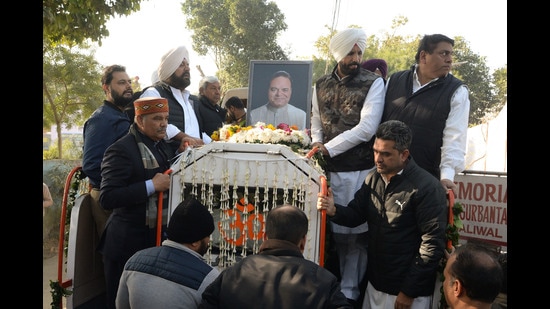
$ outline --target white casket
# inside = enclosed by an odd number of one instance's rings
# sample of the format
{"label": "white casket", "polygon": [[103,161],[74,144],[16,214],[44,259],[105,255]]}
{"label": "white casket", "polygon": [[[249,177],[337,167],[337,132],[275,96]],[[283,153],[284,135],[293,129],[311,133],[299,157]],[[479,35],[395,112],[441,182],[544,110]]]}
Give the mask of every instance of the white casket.
{"label": "white casket", "polygon": [[223,268],[230,265],[248,254],[256,254],[263,239],[265,218],[270,209],[283,203],[290,204],[303,210],[309,219],[309,228],[304,257],[319,264],[320,242],[325,239],[320,236],[321,214],[316,210],[317,195],[326,184],[323,172],[309,159],[292,151],[288,146],[277,144],[259,144],[215,142],[197,148],[189,149],[180,155],[172,166],[168,214],[171,214],[175,208],[185,197],[192,195],[208,207],[214,217],[216,229],[211,237],[211,249],[205,256],[210,264]]}

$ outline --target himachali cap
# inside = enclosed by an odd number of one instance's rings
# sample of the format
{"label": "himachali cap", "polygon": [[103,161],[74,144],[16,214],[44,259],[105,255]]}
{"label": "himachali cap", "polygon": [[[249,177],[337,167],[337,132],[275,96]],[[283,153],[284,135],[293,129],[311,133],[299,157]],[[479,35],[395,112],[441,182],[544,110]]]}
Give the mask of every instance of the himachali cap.
{"label": "himachali cap", "polygon": [[134,103],[135,115],[141,115],[162,112],[169,112],[168,103],[167,98],[157,97],[144,97],[137,99]]}

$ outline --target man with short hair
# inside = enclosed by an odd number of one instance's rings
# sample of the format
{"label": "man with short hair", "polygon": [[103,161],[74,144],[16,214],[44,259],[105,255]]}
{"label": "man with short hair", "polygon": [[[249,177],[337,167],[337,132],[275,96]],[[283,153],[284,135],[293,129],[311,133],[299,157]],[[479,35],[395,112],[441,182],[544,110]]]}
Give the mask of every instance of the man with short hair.
{"label": "man with short hair", "polygon": [[270,209],[265,222],[265,239],[261,245],[259,254],[247,256],[237,263],[224,270],[202,294],[202,302],[200,308],[221,308],[274,309],[333,308],[352,308],[341,291],[336,277],[331,273],[314,262],[304,258],[303,254],[309,225],[307,216],[302,210],[294,206],[287,204]]}
{"label": "man with short hair", "polygon": [[456,248],[448,257],[443,274],[445,278],[443,284],[443,292],[445,296],[445,300],[451,309],[464,309],[468,308],[485,309],[491,309],[493,303],[500,291],[503,280],[503,271],[500,264],[493,254],[494,253],[479,245],[468,243]]}
{"label": "man with short hair", "polygon": [[401,120],[411,127],[415,137],[411,145],[411,152],[415,157],[417,164],[439,179],[443,187],[452,190],[456,197],[458,191],[454,179],[455,175],[464,170],[470,105],[468,87],[459,79],[453,76],[450,72],[452,68],[454,40],[442,34],[426,35],[420,40],[415,57],[416,62],[410,69],[394,73],[389,78],[386,87],[385,103],[382,121],[391,120]]}
{"label": "man with short hair", "polygon": [[326,214],[330,221],[346,226],[353,227],[368,221],[369,230],[367,234],[368,244],[367,286],[362,308],[379,309],[396,308],[419,309],[431,309],[439,264],[444,255],[448,209],[447,205],[446,192],[437,179],[416,164],[413,155],[409,149],[413,137],[411,129],[403,122],[396,120],[380,123],[375,134],[373,149],[376,168],[369,172],[363,184],[354,197],[347,205],[340,205],[335,199],[330,188],[327,195],[319,194],[317,205],[319,211],[326,210]]}
{"label": "man with short hair", "polygon": [[103,231],[107,220],[112,211],[103,209],[99,203],[99,199],[101,180],[101,163],[105,150],[113,143],[120,138],[127,134],[133,119],[129,119],[127,115],[123,112],[126,105],[131,102],[133,94],[132,82],[126,71],[125,67],[121,65],[112,65],[105,68],[101,79],[102,88],[106,98],[101,106],[97,108],[85,123],[83,130],[83,149],[82,170],[89,180],[91,201],[91,211],[96,227],[98,238],[100,237]]}
{"label": "man with short hair", "polygon": [[[194,198],[190,197],[180,203],[171,214],[167,230],[167,239],[163,241],[161,246],[153,247],[136,252],[126,263],[119,285],[116,299],[117,309],[127,309],[174,308],[189,309],[198,308],[204,290],[219,274],[218,270],[207,264],[203,256],[208,251],[211,235],[215,228],[213,217],[206,207]],[[161,292],[155,293],[159,288]]]}
{"label": "man with short hair", "polygon": [[238,96],[233,96],[226,101],[225,106],[227,113],[225,121],[226,124],[237,125],[242,127],[246,126],[246,117],[247,111],[242,100]]}
{"label": "man with short hair", "polygon": [[216,76],[204,76],[199,83],[199,99],[200,103],[199,116],[201,119],[204,126],[204,131],[210,136],[224,124],[225,118],[227,112],[225,108],[221,107],[219,103],[221,96],[221,86],[219,80]]}

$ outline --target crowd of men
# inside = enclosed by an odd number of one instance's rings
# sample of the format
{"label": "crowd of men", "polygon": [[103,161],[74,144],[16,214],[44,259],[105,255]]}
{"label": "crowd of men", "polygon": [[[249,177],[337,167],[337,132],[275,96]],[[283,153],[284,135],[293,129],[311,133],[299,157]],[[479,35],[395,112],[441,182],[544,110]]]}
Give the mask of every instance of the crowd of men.
{"label": "crowd of men", "polygon": [[[162,56],[152,85],[144,90],[139,99],[134,100],[131,82],[124,66],[112,65],[105,69],[101,84],[107,98],[84,125],[83,170],[90,180],[94,216],[104,268],[106,285],[106,308],[320,308],[431,309],[440,261],[446,260],[443,291],[450,308],[490,308],[500,290],[504,275],[494,255],[475,246],[459,246],[453,253],[446,252],[447,190],[456,191],[455,175],[463,170],[470,103],[468,86],[451,74],[454,40],[442,34],[425,35],[420,42],[411,68],[387,76],[387,63],[382,59],[362,62],[368,36],[362,29],[351,28],[336,32],[330,41],[329,50],[337,63],[330,72],[314,82],[310,114],[289,104],[292,91],[292,78],[286,71],[275,71],[270,81],[267,103],[251,111],[251,119],[268,123],[278,120],[295,123],[301,129],[305,129],[306,117],[310,117],[312,146],[320,149],[326,163],[325,172],[330,183],[328,194],[318,194],[317,211],[326,211],[329,224],[329,249],[335,262],[325,269],[303,257],[309,223],[307,216],[299,208],[285,204],[272,208],[266,217],[265,238],[258,252],[221,271],[207,264],[204,258],[215,226],[212,215],[200,201],[190,198],[179,204],[168,220],[167,207],[170,184],[169,168],[173,158],[188,147],[198,147],[212,142],[211,134],[225,124],[246,124],[246,107],[234,96],[221,106],[222,85],[216,76],[206,76],[199,82],[199,95],[195,97],[188,88],[191,82],[189,52],[185,46],[174,47]],[[156,218],[160,204],[164,209],[162,218]],[[158,229],[162,237],[158,246]]]}

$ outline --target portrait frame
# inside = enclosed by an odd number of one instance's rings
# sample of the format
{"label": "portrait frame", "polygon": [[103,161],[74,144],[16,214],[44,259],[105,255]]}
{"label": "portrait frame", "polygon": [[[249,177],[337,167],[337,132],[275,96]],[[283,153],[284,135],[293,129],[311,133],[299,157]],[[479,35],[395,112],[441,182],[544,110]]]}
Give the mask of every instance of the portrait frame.
{"label": "portrait frame", "polygon": [[[292,93],[288,104],[290,104],[306,112],[306,127],[301,129],[310,129],[312,86],[312,79],[313,61],[306,60],[302,61],[293,60],[289,61],[271,60],[251,60],[250,64],[250,68],[247,110],[247,125],[253,125],[251,118],[251,111],[268,103],[268,91],[272,75],[278,71],[284,71],[288,72],[292,80]],[[272,123],[275,127],[279,124]],[[266,120],[262,122],[269,124]]]}

